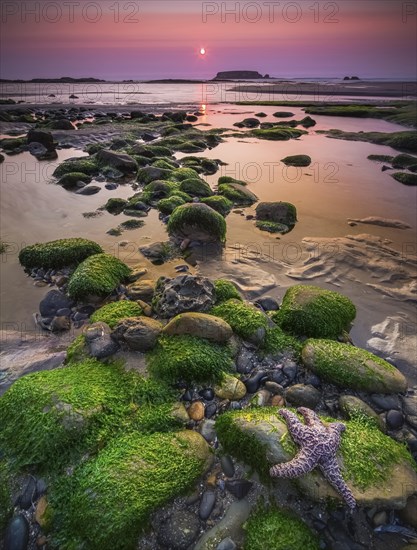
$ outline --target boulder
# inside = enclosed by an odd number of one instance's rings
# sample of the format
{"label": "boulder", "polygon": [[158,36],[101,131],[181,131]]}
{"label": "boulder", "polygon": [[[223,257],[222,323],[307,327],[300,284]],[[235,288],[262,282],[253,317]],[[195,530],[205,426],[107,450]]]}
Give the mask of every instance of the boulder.
{"label": "boulder", "polygon": [[225,184],[220,184],[218,187],[218,194],[224,196],[235,204],[244,206],[253,204],[258,201],[258,197],[252,192],[244,186],[240,184],[236,183],[229,183]]}
{"label": "boulder", "polygon": [[87,343],[89,354],[98,359],[102,359],[110,356],[117,352],[119,348],[119,344],[111,338],[111,329],[105,322],[98,322],[87,326],[84,331],[84,335]]}
{"label": "boulder", "polygon": [[126,318],[120,321],[116,326],[112,334],[112,338],[119,342],[123,342],[132,350],[143,352],[150,350],[154,347],[162,330],[163,326],[159,321],[148,317],[140,317],[136,318]]}
{"label": "boulder", "polygon": [[96,159],[99,165],[104,166],[109,166],[115,169],[120,171],[124,174],[136,173],[138,169],[138,165],[135,159],[127,154],[119,153],[107,149],[103,149],[98,151],[96,155]]}
{"label": "boulder", "polygon": [[311,163],[311,157],[307,155],[291,155],[293,156],[288,156],[280,160],[286,165],[289,166],[302,167],[306,167],[310,165]]}
{"label": "boulder", "polygon": [[216,396],[222,398],[220,399],[238,400],[244,397],[247,391],[244,383],[236,377],[225,374],[220,384],[216,385],[214,389]]}
{"label": "boulder", "polygon": [[315,409],[319,402],[321,397],[321,392],[311,385],[301,384],[296,384],[286,389],[284,396],[285,396],[286,401],[292,405],[299,406],[307,407],[311,409]]}
{"label": "boulder", "polygon": [[256,215],[258,220],[269,221],[285,225],[289,227],[293,227],[297,220],[297,214],[295,206],[287,202],[260,202],[256,208]]}
{"label": "boulder", "polygon": [[37,129],[30,129],[27,135],[27,143],[29,144],[33,142],[42,144],[45,148],[49,151],[55,150],[55,143],[52,134],[48,132]]}
{"label": "boulder", "polygon": [[186,334],[203,338],[219,343],[225,343],[233,336],[233,332],[229,324],[222,319],[211,315],[195,312],[186,312],[176,316],[164,327],[163,332],[170,335]]}
{"label": "boulder", "polygon": [[54,317],[60,309],[70,309],[75,303],[63,293],[58,290],[50,290],[41,301],[39,305],[39,310],[42,317]]}
{"label": "boulder", "polygon": [[159,316],[166,318],[173,317],[181,313],[190,312],[203,312],[208,310],[213,306],[215,299],[215,288],[212,282],[205,277],[189,275],[184,275],[173,278],[162,277],[158,280],[155,291],[154,308]]}
{"label": "boulder", "polygon": [[137,281],[133,283],[128,285],[127,289],[127,293],[129,297],[133,300],[142,300],[145,302],[151,302],[154,295],[155,283],[153,280],[143,279],[144,280]]}
{"label": "boulder", "polygon": [[[370,507],[374,506],[390,509],[401,509],[406,505],[407,497],[417,491],[417,477],[412,458],[402,445],[382,433],[374,423],[360,419],[345,421],[346,430],[342,435],[342,441],[337,455],[343,477],[350,487],[359,506]],[[286,425],[278,416],[275,408],[267,407],[260,409],[229,412],[220,416],[215,424],[219,439],[225,451],[256,469],[263,479],[269,479],[269,468],[273,465],[291,460],[297,452],[298,448],[292,441],[288,433]],[[328,498],[340,500],[341,498],[323,476],[319,470],[315,469],[310,473],[296,479],[296,484],[303,495],[315,501]],[[277,487],[284,482],[278,478],[271,478]]]}
{"label": "boulder", "polygon": [[311,339],[306,341],[302,351],[302,358],[304,365],[326,381],[333,383],[340,387],[359,390],[371,393],[393,393],[404,392],[407,388],[407,381],[400,371],[391,364],[367,351],[360,348],[330,340],[316,339]]}
{"label": "boulder", "polygon": [[223,216],[207,205],[200,203],[193,203],[191,204],[186,204],[177,207],[171,215],[169,219],[167,228],[169,235],[181,241],[188,239],[192,241],[205,242],[224,242],[226,237],[226,223]]}

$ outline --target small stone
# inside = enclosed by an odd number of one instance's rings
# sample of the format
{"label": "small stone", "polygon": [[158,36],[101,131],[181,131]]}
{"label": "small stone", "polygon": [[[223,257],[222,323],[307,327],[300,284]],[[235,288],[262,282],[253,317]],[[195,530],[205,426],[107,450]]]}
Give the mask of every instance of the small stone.
{"label": "small stone", "polygon": [[132,283],[135,282],[142,277],[148,273],[147,269],[141,265],[137,265],[132,268],[132,271],[128,277],[127,280]]}
{"label": "small stone", "polygon": [[199,509],[199,517],[203,520],[207,520],[210,515],[214,507],[216,499],[215,493],[211,491],[205,491],[202,496]]}
{"label": "small stone", "polygon": [[312,386],[301,384],[297,384],[287,388],[284,394],[286,401],[297,406],[301,406],[306,407],[313,409],[317,406],[319,402],[321,397],[321,393],[317,389]]}
{"label": "small stone", "polygon": [[250,354],[244,349],[242,352],[240,352],[237,358],[236,362],[236,366],[237,372],[244,374],[251,372],[252,368],[253,368],[252,359],[252,355]]}
{"label": "small stone", "polygon": [[387,426],[389,429],[396,430],[400,429],[403,426],[404,422],[404,417],[402,413],[402,412],[395,410],[392,409],[387,412],[386,416],[386,420]]}
{"label": "small stone", "polygon": [[378,408],[386,411],[392,409],[398,410],[401,409],[401,405],[399,397],[397,395],[393,395],[373,394],[371,397],[372,401]]}
{"label": "small stone", "polygon": [[221,458],[221,466],[225,475],[230,478],[234,476],[235,472],[235,469],[232,458],[228,455],[223,455]]}
{"label": "small stone", "polygon": [[233,540],[229,537],[227,537],[220,542],[217,547],[216,550],[236,550],[237,547]]}
{"label": "small stone", "polygon": [[296,363],[290,362],[289,362],[282,368],[283,372],[288,379],[292,382],[295,378],[297,374],[297,367]]}
{"label": "small stone", "polygon": [[200,428],[200,432],[206,441],[210,443],[214,441],[216,439],[215,420],[205,419],[201,422]]}
{"label": "small stone", "polygon": [[133,283],[127,286],[127,290],[128,296],[133,300],[142,300],[147,303],[151,302],[154,294],[155,282],[151,280],[145,279],[138,282]]}
{"label": "small stone", "polygon": [[18,498],[18,503],[21,509],[26,510],[30,508],[32,504],[36,499],[36,480],[33,476],[29,476],[26,484],[21,494]]}
{"label": "small stone", "polygon": [[271,406],[278,407],[283,407],[285,403],[285,402],[284,398],[280,395],[274,395],[271,400]]}
{"label": "small stone", "polygon": [[4,539],[4,546],[5,550],[26,550],[28,545],[29,539],[29,525],[26,519],[23,515],[19,515],[12,518],[9,523],[7,527]]}
{"label": "small stone", "polygon": [[267,390],[266,389],[262,389],[255,394],[251,400],[251,404],[261,407],[266,406],[271,397],[271,393]]}
{"label": "small stone", "polygon": [[50,326],[50,330],[53,332],[62,332],[70,329],[71,327],[71,321],[69,317],[67,316],[57,316],[53,318]]}
{"label": "small stone", "polygon": [[189,417],[193,420],[198,421],[202,420],[204,417],[205,410],[204,403],[200,401],[194,401],[190,406],[188,409],[188,413]]}
{"label": "small stone", "polygon": [[282,385],[277,383],[273,381],[268,380],[265,384],[265,389],[266,389],[274,395],[283,395],[284,391],[284,389]]}
{"label": "small stone", "polygon": [[376,527],[386,524],[384,523],[387,523],[387,515],[386,511],[382,511],[384,510],[378,512],[373,516],[372,521],[372,522],[375,528]]}
{"label": "small stone", "polygon": [[252,375],[249,379],[245,380],[244,384],[245,384],[248,393],[255,393],[259,388],[262,382],[266,380],[268,376],[266,372],[261,370]]}
{"label": "small stone", "polygon": [[246,496],[252,487],[253,483],[245,479],[239,479],[235,480],[226,481],[225,486],[227,490],[240,500]]}
{"label": "small stone", "polygon": [[208,419],[212,418],[216,413],[217,411],[217,405],[214,403],[210,403],[206,406],[205,411],[205,417]]}
{"label": "small stone", "polygon": [[189,548],[196,539],[198,535],[200,527],[200,522],[196,516],[190,512],[182,510],[174,510],[171,516],[164,523],[162,528],[157,530],[157,539],[160,544],[165,547],[174,550],[185,550]]}
{"label": "small stone", "polygon": [[152,307],[148,304],[142,300],[136,300],[136,302],[142,309],[145,316],[150,317],[152,316]]}
{"label": "small stone", "polygon": [[276,299],[270,296],[266,296],[261,298],[260,298],[254,302],[254,303],[258,305],[265,311],[275,311],[279,309],[279,305]]}
{"label": "small stone", "polygon": [[225,375],[220,385],[216,385],[214,389],[216,395],[222,399],[238,400],[244,397],[246,393],[246,389],[245,384],[235,377],[229,375]]}
{"label": "small stone", "polygon": [[199,394],[200,396],[207,401],[210,401],[214,399],[215,394],[213,389],[211,388],[205,388],[201,390],[200,389]]}
{"label": "small stone", "polygon": [[46,496],[42,496],[39,500],[36,506],[35,515],[35,519],[39,525],[43,528],[46,524],[46,520],[45,515],[48,505],[48,502]]}

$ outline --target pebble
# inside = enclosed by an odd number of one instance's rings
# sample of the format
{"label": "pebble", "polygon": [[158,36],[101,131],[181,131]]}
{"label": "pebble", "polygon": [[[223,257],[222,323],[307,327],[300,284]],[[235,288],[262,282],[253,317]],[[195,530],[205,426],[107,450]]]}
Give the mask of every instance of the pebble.
{"label": "pebble", "polygon": [[255,394],[251,400],[251,404],[261,407],[266,406],[271,397],[271,393],[267,390],[266,389],[262,389]]}
{"label": "pebble", "polygon": [[399,410],[401,407],[400,401],[398,396],[394,395],[387,395],[375,394],[371,396],[371,398],[373,403],[380,409],[387,411],[391,409]]}
{"label": "pebble", "polygon": [[313,386],[301,384],[296,384],[286,389],[285,394],[285,400],[294,405],[307,407],[313,409],[317,406],[319,402],[321,397],[321,393],[315,388]]}
{"label": "pebble", "polygon": [[372,519],[372,520],[374,527],[377,527],[386,523],[388,518],[386,511],[383,510],[376,513],[375,514]]}
{"label": "pebble", "polygon": [[200,432],[201,434],[208,443],[213,442],[216,438],[215,421],[213,420],[208,419],[204,419],[200,427]]}
{"label": "pebble", "polygon": [[36,496],[37,488],[36,480],[33,476],[29,476],[27,480],[26,484],[22,492],[19,496],[17,500],[19,505],[21,509],[26,510],[32,506],[32,502],[36,500]]}
{"label": "pebble", "polygon": [[192,392],[189,390],[188,390],[182,395],[181,399],[184,401],[191,401],[192,399]]}
{"label": "pebble", "polygon": [[48,506],[48,502],[46,497],[44,494],[39,500],[36,506],[35,515],[35,519],[39,525],[43,528],[44,527],[46,523],[45,514],[46,511]]}
{"label": "pebble", "polygon": [[215,394],[213,389],[211,388],[205,388],[201,390],[200,389],[199,394],[200,396],[207,401],[210,401],[214,399]]}
{"label": "pebble", "polygon": [[28,545],[29,537],[29,525],[26,519],[23,515],[19,515],[12,518],[9,523],[5,534],[4,543],[4,550],[26,550]]}
{"label": "pebble", "polygon": [[387,412],[386,417],[386,421],[388,428],[393,430],[397,430],[403,426],[404,422],[404,418],[403,413],[397,410],[392,409]]}
{"label": "pebble", "polygon": [[274,395],[283,395],[284,389],[282,385],[277,383],[273,381],[268,380],[265,384],[265,389],[266,389]]}
{"label": "pebble", "polygon": [[198,535],[200,527],[200,523],[197,517],[193,514],[191,512],[179,510],[175,510],[171,516],[165,521],[164,520],[163,528],[157,530],[157,540],[164,547],[175,550],[187,550],[196,539]]}
{"label": "pebble", "polygon": [[205,411],[205,417],[208,419],[212,418],[216,413],[217,411],[217,405],[214,403],[210,403],[206,406]]}
{"label": "pebble", "polygon": [[297,374],[297,367],[296,363],[292,362],[288,362],[283,368],[283,372],[288,379],[292,382],[295,378]]}
{"label": "pebble", "polygon": [[283,407],[285,405],[285,401],[283,397],[280,395],[274,395],[271,400],[271,406],[279,407]]}
{"label": "pebble", "polygon": [[279,309],[279,305],[276,299],[270,296],[267,296],[260,298],[254,302],[256,304],[260,306],[263,310],[268,311],[275,311]]}
{"label": "pebble", "polygon": [[188,413],[189,417],[193,420],[198,421],[202,420],[204,418],[205,410],[204,403],[201,401],[194,401],[190,406],[188,409]]}
{"label": "pebble", "polygon": [[205,491],[202,496],[199,509],[199,517],[203,520],[207,520],[210,515],[214,507],[216,499],[216,494],[212,491]]}
{"label": "pebble", "polygon": [[266,372],[261,370],[257,372],[245,381],[244,382],[245,385],[248,392],[249,393],[255,393],[259,388],[263,380],[264,382],[268,376]]}
{"label": "pebble", "polygon": [[229,537],[227,537],[220,542],[217,547],[216,550],[236,550],[237,547],[233,540]]}
{"label": "pebble", "polygon": [[226,481],[225,486],[228,491],[240,500],[245,497],[253,486],[253,482],[249,481],[245,479],[238,479],[236,480],[231,480]]}
{"label": "pebble", "polygon": [[237,401],[231,401],[229,407],[232,410],[241,410],[242,408],[241,403]]}
{"label": "pebble", "polygon": [[221,458],[221,466],[224,473],[227,477],[233,477],[235,473],[235,469],[232,458],[228,455],[223,455]]}
{"label": "pebble", "polygon": [[236,369],[238,373],[245,374],[250,373],[253,367],[252,360],[252,356],[245,350],[239,354],[236,361]]}
{"label": "pebble", "polygon": [[277,368],[270,372],[269,375],[269,380],[281,385],[284,382],[285,378],[284,374],[281,368]]}

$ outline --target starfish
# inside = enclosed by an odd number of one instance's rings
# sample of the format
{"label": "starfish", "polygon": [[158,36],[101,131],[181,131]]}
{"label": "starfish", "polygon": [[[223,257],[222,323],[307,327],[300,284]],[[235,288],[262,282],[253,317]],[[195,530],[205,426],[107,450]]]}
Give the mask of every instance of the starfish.
{"label": "starfish", "polygon": [[331,423],[325,426],[315,412],[305,407],[301,407],[296,410],[304,417],[305,425],[298,419],[297,415],[286,409],[282,409],[278,412],[286,421],[288,429],[293,439],[300,447],[299,452],[291,461],[281,464],[277,464],[270,468],[270,475],[274,477],[295,478],[310,472],[318,465],[324,476],[343,498],[352,510],[357,505],[354,496],[342,477],[336,455],[341,439],[341,434],[346,428],[344,424],[339,422]]}

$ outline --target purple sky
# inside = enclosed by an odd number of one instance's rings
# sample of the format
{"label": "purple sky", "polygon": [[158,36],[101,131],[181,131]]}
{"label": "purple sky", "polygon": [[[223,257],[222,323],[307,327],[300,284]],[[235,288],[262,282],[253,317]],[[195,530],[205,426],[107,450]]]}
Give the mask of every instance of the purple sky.
{"label": "purple sky", "polygon": [[[20,78],[74,76],[92,76],[105,79],[192,78],[211,78],[220,70],[249,69],[279,77],[342,77],[347,74],[363,77],[397,77],[416,78],[417,25],[416,5],[414,1],[390,0],[288,1],[203,2],[198,0],[137,0],[133,1],[97,0],[35,1],[1,0],[1,78]],[[202,46],[207,52],[204,57],[198,53]]]}

